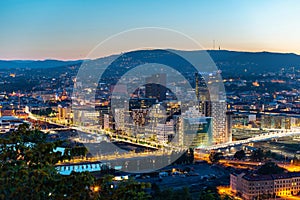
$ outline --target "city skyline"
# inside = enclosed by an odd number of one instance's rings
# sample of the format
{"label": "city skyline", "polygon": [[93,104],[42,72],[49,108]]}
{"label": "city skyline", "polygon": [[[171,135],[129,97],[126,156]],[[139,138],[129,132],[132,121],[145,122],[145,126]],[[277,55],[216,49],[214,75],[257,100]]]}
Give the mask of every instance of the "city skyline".
{"label": "city skyline", "polygon": [[0,2],[0,122],[0,199],[88,199],[185,200],[204,199],[215,200],[300,199],[300,52],[298,48],[300,29],[297,25],[300,14],[300,2],[293,0],[282,1],[278,0],[250,1],[231,0],[221,1],[191,1],[173,0],[150,1],[44,0],[26,0],[4,1]]}
{"label": "city skyline", "polygon": [[[130,29],[146,27],[159,27],[179,31],[193,38],[202,45],[204,49],[219,49],[258,52],[263,51],[293,53],[300,54],[297,45],[300,41],[297,36],[300,32],[300,28],[295,27],[296,21],[300,15],[297,8],[299,3],[294,1],[262,1],[241,2],[237,1],[211,2],[193,2],[185,3],[181,1],[169,2],[141,2],[133,1],[125,3],[121,2],[103,2],[91,1],[87,2],[79,1],[75,2],[67,1],[60,2],[56,1],[20,1],[8,2],[2,1],[0,8],[0,22],[2,29],[0,36],[1,49],[0,47],[1,60],[41,60],[46,59],[75,60],[85,58],[94,47],[111,36]],[[192,50],[187,47],[183,47],[183,50]],[[108,56],[112,52],[106,52]]]}

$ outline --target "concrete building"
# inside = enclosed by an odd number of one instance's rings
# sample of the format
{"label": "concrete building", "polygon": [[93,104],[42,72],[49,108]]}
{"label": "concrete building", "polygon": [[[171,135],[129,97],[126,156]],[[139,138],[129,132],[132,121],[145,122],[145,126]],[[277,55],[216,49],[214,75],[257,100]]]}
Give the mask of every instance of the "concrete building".
{"label": "concrete building", "polygon": [[282,116],[270,115],[262,115],[261,120],[261,128],[274,129],[291,129],[291,117]]}
{"label": "concrete building", "polygon": [[171,121],[165,124],[157,124],[156,129],[156,137],[158,142],[163,144],[167,144],[167,143],[171,142],[174,136],[174,126],[173,121]]}
{"label": "concrete building", "polygon": [[[207,117],[211,117],[212,119],[212,123],[213,131],[212,129],[213,135],[213,144],[217,144],[229,142],[231,139],[231,132],[230,134],[231,129],[229,128],[231,121],[231,120],[227,122],[230,123],[226,125],[226,120],[233,119],[231,118],[227,119],[226,112],[227,108],[226,103],[226,101],[220,101],[205,101],[204,104],[204,115]],[[226,126],[228,127],[226,132]]]}
{"label": "concrete building", "polygon": [[140,127],[145,125],[147,121],[146,121],[147,119],[146,118],[149,112],[148,109],[134,109],[133,108],[132,113],[133,124]]}
{"label": "concrete building", "polygon": [[0,118],[0,133],[5,133],[14,131],[18,129],[19,125],[23,124],[24,122],[24,120],[11,116],[3,116],[1,117]]}
{"label": "concrete building", "polygon": [[104,123],[103,128],[107,130],[114,130],[115,128],[115,124],[113,118],[111,114],[105,114],[104,113],[103,118]]}
{"label": "concrete building", "polygon": [[226,103],[225,98],[222,98],[222,95],[219,90],[219,72],[209,73],[209,74],[197,72],[195,75],[195,88],[196,96],[199,102],[199,110],[204,116],[212,118],[212,126],[213,140],[213,144],[217,144],[229,142],[232,140],[232,115],[226,115],[227,107]]}
{"label": "concrete building", "polygon": [[197,107],[190,107],[189,109],[180,116],[176,116],[174,117],[176,134],[176,140],[179,146],[189,147],[193,147],[206,146],[211,145],[213,140],[212,125],[212,119],[213,118],[209,117],[202,116]]}
{"label": "concrete building", "polygon": [[89,125],[99,125],[100,123],[100,112],[96,111],[92,109],[88,109],[84,110],[85,109],[79,110],[79,109],[77,110],[73,109],[71,113],[70,111],[70,120],[74,122],[72,123],[84,126]]}
{"label": "concrete building", "polygon": [[123,108],[118,108],[116,109],[115,110],[114,116],[115,122],[115,126],[116,130],[125,130],[125,109]]}
{"label": "concrete building", "polygon": [[58,111],[57,116],[59,120],[64,120],[68,118],[68,116],[69,112],[67,107],[64,107],[60,105],[59,104],[57,109]]}
{"label": "concrete building", "polygon": [[231,191],[245,200],[263,199],[268,199],[276,197],[280,197],[295,196],[300,195],[300,172],[289,172],[289,173],[269,175],[246,174],[244,173],[232,173],[230,176],[230,183]]}

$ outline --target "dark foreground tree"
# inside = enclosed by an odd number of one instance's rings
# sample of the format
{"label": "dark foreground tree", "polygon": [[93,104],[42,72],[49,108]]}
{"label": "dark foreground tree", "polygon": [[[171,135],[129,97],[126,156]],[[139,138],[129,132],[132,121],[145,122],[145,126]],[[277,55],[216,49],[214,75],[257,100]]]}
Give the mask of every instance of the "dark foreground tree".
{"label": "dark foreground tree", "polygon": [[221,198],[217,191],[218,190],[214,187],[207,187],[207,188],[200,191],[199,200],[221,200]]}
{"label": "dark foreground tree", "polygon": [[127,200],[149,200],[151,196],[145,192],[146,187],[147,188],[151,189],[151,184],[147,183],[139,183],[131,179],[127,180],[124,180],[120,182],[113,182],[112,179],[113,176],[107,175],[100,180],[99,193],[98,200],[120,200],[118,199]]}
{"label": "dark foreground tree", "polygon": [[[46,142],[47,135],[37,130],[30,130],[28,125],[25,124],[20,126],[18,130],[12,133],[6,138],[0,138],[0,171],[1,175],[0,182],[0,199],[29,199],[33,200],[46,199],[62,199],[71,200],[76,199],[118,199],[143,200],[151,198],[143,189],[151,187],[144,183],[138,183],[132,180],[118,183],[117,187],[111,187],[111,177],[105,177],[96,181],[94,177],[88,172],[79,173],[73,172],[67,176],[60,175],[55,168],[55,164],[59,161],[66,159],[60,152],[54,152],[55,148],[61,145],[62,142]],[[99,185],[99,180],[101,183],[101,188]]]}
{"label": "dark foreground tree", "polygon": [[[157,200],[191,200],[192,198],[188,188],[186,187],[183,188],[178,190],[174,190],[169,188],[169,189],[162,190],[162,191],[158,188],[154,188],[156,189],[152,192],[154,192],[152,196],[152,199]],[[155,184],[153,185],[156,187]]]}
{"label": "dark foreground tree", "polygon": [[1,172],[0,187],[0,199],[90,199],[92,192],[90,188],[94,182],[94,178],[88,173],[73,173],[69,176],[63,176],[58,173],[55,168],[55,165],[58,161],[63,159],[60,152],[54,152],[54,149],[60,144],[59,142],[53,143],[47,142],[46,139],[47,135],[37,130],[30,130],[28,125],[22,124],[16,132],[11,133],[8,138],[0,138],[0,168]]}

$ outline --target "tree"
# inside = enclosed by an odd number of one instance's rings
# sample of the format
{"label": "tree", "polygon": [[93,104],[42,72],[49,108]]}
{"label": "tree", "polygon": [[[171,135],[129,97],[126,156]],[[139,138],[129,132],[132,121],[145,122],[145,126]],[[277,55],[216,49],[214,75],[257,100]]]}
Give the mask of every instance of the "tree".
{"label": "tree", "polygon": [[300,160],[295,154],[292,160],[293,164],[296,165],[300,165]]}
{"label": "tree", "polygon": [[0,140],[0,168],[1,172],[0,187],[0,199],[79,199],[91,199],[91,193],[90,186],[94,183],[94,178],[88,173],[73,173],[69,176],[63,176],[58,173],[55,168],[55,165],[58,161],[64,159],[60,152],[54,152],[54,149],[62,142],[56,142],[54,143],[45,141],[48,135],[37,130],[30,130],[28,124],[24,124],[19,126],[18,130],[10,134],[8,138]]}
{"label": "tree", "polygon": [[72,156],[70,157],[85,157],[87,155],[88,151],[86,147],[84,146],[77,146],[70,148],[66,148],[65,151],[66,152]]}
{"label": "tree", "polygon": [[186,187],[185,187],[181,190],[179,190],[175,191],[173,197],[174,195],[174,199],[189,200],[193,199],[192,198],[190,194],[189,189]]}
{"label": "tree", "polygon": [[55,112],[56,111],[52,110],[52,108],[48,108],[40,110],[37,114],[43,116],[49,116],[55,114]]}
{"label": "tree", "polygon": [[179,200],[177,199],[184,200],[191,200],[192,198],[190,194],[189,189],[187,187],[181,188],[183,189],[176,190],[174,191],[173,189],[169,188],[161,191],[160,189],[155,186],[155,190],[153,191],[154,193],[152,195],[152,199],[159,200]]}
{"label": "tree", "polygon": [[222,160],[223,154],[224,153],[219,152],[211,152],[209,156],[209,160],[213,163],[214,163],[218,162],[221,158]]}
{"label": "tree", "polygon": [[278,166],[276,163],[272,162],[268,162],[263,165],[258,169],[258,173],[262,175],[276,174],[280,174],[284,172],[284,169]]}
{"label": "tree", "polygon": [[246,155],[244,150],[239,150],[241,151],[237,151],[234,155],[234,159],[235,158],[239,160],[243,159]]}
{"label": "tree", "polygon": [[[178,158],[176,161],[175,160],[173,164],[192,164],[194,161],[194,150],[191,148],[187,150],[182,153],[182,152],[177,153],[173,152],[172,151],[172,156],[170,156],[174,158],[179,157]],[[180,155],[180,156],[178,157],[178,155]],[[180,154],[182,154],[181,156]]]}
{"label": "tree", "polygon": [[[83,172],[79,173],[73,172],[67,176],[60,175],[55,168],[56,163],[67,158],[59,152],[54,152],[55,148],[61,145],[64,141],[54,142],[47,142],[47,134],[37,130],[30,130],[28,124],[24,124],[19,126],[18,130],[10,134],[6,139],[0,138],[0,199],[64,199],[68,200],[75,199],[111,199],[146,200],[151,197],[143,190],[152,186],[146,183],[138,183],[133,180],[124,181],[118,184],[117,187],[111,187],[112,183],[112,176],[108,175],[101,179],[99,184],[89,172]],[[85,149],[80,149],[78,153],[84,153]]]}
{"label": "tree", "polygon": [[151,189],[155,195],[157,192],[157,194],[160,193],[161,190],[160,189],[158,185],[154,182],[155,183],[151,184]]}
{"label": "tree", "polygon": [[233,200],[233,198],[227,195],[225,195],[220,197],[222,198],[220,199],[225,200]]}
{"label": "tree", "polygon": [[146,187],[152,187],[148,184],[144,183],[139,183],[133,180],[134,179],[124,180],[120,182],[115,185],[112,181],[113,176],[109,175],[102,177],[100,188],[98,199],[99,200],[117,200],[121,199],[128,200],[146,200],[150,199],[151,196],[144,191]]}
{"label": "tree", "polygon": [[193,148],[189,148],[188,152],[187,153],[188,159],[188,163],[191,164],[194,162],[194,149]]}
{"label": "tree", "polygon": [[200,191],[200,195],[199,200],[221,200],[220,196],[217,191],[216,188],[210,187],[207,188]]}
{"label": "tree", "polygon": [[251,159],[254,161],[262,161],[264,158],[265,157],[264,154],[263,150],[259,148],[260,149],[253,150],[251,154]]}

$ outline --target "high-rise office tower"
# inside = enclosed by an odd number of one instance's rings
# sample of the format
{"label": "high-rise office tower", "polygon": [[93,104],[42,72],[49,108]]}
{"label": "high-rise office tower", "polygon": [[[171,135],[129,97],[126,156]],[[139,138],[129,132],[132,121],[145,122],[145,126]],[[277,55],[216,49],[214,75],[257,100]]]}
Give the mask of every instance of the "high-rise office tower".
{"label": "high-rise office tower", "polygon": [[202,101],[209,100],[209,92],[208,88],[206,84],[204,75],[198,72],[196,72],[195,75],[195,88],[196,96],[199,101]]}
{"label": "high-rise office tower", "polygon": [[208,87],[206,85],[205,80],[203,75],[198,72],[196,73],[195,74],[195,88],[196,96],[198,101],[199,107],[199,112],[204,115],[205,115],[205,101],[209,101],[210,100],[209,91]]}
{"label": "high-rise office tower", "polygon": [[[205,74],[195,73],[195,90],[197,98],[199,102],[199,110],[204,116],[212,118],[212,131],[213,139],[212,144],[218,144],[223,143],[231,141],[231,127],[230,122],[231,124],[230,116],[226,116],[226,112],[227,108],[225,100],[220,100],[220,98],[216,98],[212,99],[210,97],[210,91],[217,95],[217,88],[218,84],[214,85],[206,85],[206,82],[209,83],[211,82],[214,83],[215,76],[210,74],[205,77]],[[204,80],[207,79],[207,81]]]}

